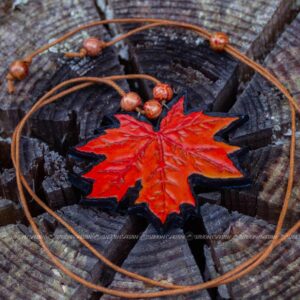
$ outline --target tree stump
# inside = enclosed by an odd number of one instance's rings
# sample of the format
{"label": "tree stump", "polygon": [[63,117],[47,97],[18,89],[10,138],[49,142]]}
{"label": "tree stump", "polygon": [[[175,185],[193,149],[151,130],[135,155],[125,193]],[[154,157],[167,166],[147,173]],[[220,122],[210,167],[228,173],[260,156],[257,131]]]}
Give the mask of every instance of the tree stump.
{"label": "tree stump", "polygon": [[[212,274],[217,273],[221,274],[227,272],[259,251],[261,248],[266,247],[276,227],[262,220],[240,214],[236,212],[230,213],[227,209],[215,205],[205,204],[201,210],[206,231],[210,236],[215,236],[216,240],[212,239],[207,247],[207,255],[213,256],[213,265],[215,269]],[[277,247],[264,264],[260,266],[248,275],[227,286],[228,288],[230,297],[239,299],[242,295],[243,299],[251,299],[255,298],[270,299],[282,299],[287,298],[292,299],[296,299],[300,291],[299,275],[297,271],[300,265],[299,250],[300,244],[297,239],[288,239],[287,242]],[[223,235],[223,239],[219,237]]]}
{"label": "tree stump", "polygon": [[[147,73],[174,86],[176,94],[187,92],[191,106],[200,107],[206,111],[231,113],[249,116],[249,121],[229,134],[228,139],[231,143],[248,148],[248,152],[240,157],[240,163],[248,171],[251,185],[242,189],[194,190],[201,204],[198,217],[191,217],[182,229],[172,229],[168,237],[158,236],[153,227],[140,217],[124,215],[124,211],[104,212],[97,208],[88,208],[78,205],[81,196],[69,181],[69,173],[83,170],[89,162],[79,163],[67,154],[69,149],[85,139],[92,137],[106,115],[119,111],[119,95],[109,88],[99,85],[70,95],[35,114],[26,129],[21,144],[22,168],[27,179],[37,194],[80,232],[99,250],[116,264],[154,279],[189,285],[209,280],[232,269],[265,246],[269,239],[252,239],[255,235],[272,235],[280,211],[287,180],[288,156],[290,133],[290,115],[287,103],[281,94],[265,80],[227,54],[213,52],[205,41],[193,33],[173,28],[158,28],[140,33],[104,51],[100,57],[69,60],[62,57],[65,51],[78,51],[85,36],[95,36],[108,40],[127,31],[131,26],[111,25],[84,31],[38,56],[32,64],[30,76],[18,84],[15,95],[6,94],[5,75],[10,63],[77,26],[93,20],[134,17],[166,18],[199,24],[211,31],[225,31],[230,37],[231,43],[247,55],[264,63],[288,88],[298,101],[300,93],[299,78],[300,62],[298,55],[300,47],[299,39],[300,19],[299,9],[294,0],[254,1],[189,0],[185,1],[136,0],[40,1],[17,1],[5,0],[0,5],[0,81],[0,254],[0,299],[118,299],[86,289],[68,278],[55,267],[41,250],[23,216],[16,188],[16,178],[10,158],[11,135],[17,123],[36,100],[55,85],[66,79],[79,76],[99,76],[129,73]],[[299,241],[290,239],[274,251],[267,261],[250,274],[231,284],[169,299],[296,299],[300,297],[299,272]],[[67,266],[85,278],[102,285],[129,291],[150,291],[159,290],[115,273],[100,262],[61,226],[29,199],[30,208],[42,230],[51,249]],[[286,230],[300,218],[300,192],[296,181],[285,225]],[[136,91],[146,98],[151,97],[152,84],[142,80],[134,82],[125,80],[120,83],[123,89]],[[300,163],[296,162],[295,179],[299,177]],[[299,141],[296,155],[299,159]],[[224,238],[212,239],[216,235]]]}

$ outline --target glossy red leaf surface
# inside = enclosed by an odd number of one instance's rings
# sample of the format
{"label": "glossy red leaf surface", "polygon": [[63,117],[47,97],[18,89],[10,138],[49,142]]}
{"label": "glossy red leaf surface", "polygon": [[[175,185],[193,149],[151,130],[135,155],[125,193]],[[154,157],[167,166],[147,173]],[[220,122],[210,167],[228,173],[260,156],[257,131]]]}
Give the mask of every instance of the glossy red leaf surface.
{"label": "glossy red leaf surface", "polygon": [[120,124],[117,128],[106,129],[104,134],[77,148],[81,152],[91,153],[105,156],[105,160],[94,166],[89,172],[82,176],[93,181],[92,189],[87,198],[97,199],[114,197],[120,202],[130,187],[134,187],[139,179],[142,187],[134,204],[146,203],[153,214],[164,223],[170,213],[180,213],[180,204],[196,205],[195,200],[189,185],[188,177],[193,174],[198,174],[211,179],[231,179],[242,178],[243,174],[239,171],[228,155],[240,149],[239,148],[216,140],[215,134],[226,128],[239,118],[233,117],[220,117],[207,115],[202,112],[191,112],[184,115],[184,97],[181,97],[170,109],[161,122],[159,131],[155,131],[151,124],[138,120],[127,114],[119,114],[115,115]]}

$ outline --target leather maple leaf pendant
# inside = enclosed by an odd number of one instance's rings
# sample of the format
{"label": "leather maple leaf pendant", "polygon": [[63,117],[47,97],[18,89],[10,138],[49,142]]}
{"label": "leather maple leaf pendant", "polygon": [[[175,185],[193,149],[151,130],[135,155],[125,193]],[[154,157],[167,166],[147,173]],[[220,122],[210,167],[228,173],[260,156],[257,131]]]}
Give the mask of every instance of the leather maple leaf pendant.
{"label": "leather maple leaf pendant", "polygon": [[241,148],[230,145],[216,138],[216,134],[234,124],[240,118],[209,115],[199,111],[184,113],[185,96],[181,96],[160,121],[159,127],[155,128],[150,122],[137,120],[132,114],[118,114],[114,116],[119,123],[114,126],[104,130],[102,134],[83,145],[75,148],[80,152],[104,156],[104,160],[95,165],[81,177],[92,181],[92,188],[86,199],[100,199],[114,198],[120,203],[130,187],[133,188],[139,180],[142,185],[134,205],[142,204],[147,207],[148,211],[164,224],[169,216],[175,214],[180,214],[181,205],[185,204],[196,206],[195,198],[191,189],[189,179],[191,175],[202,175],[200,177],[219,181],[244,178],[243,174],[231,158],[231,155]]}

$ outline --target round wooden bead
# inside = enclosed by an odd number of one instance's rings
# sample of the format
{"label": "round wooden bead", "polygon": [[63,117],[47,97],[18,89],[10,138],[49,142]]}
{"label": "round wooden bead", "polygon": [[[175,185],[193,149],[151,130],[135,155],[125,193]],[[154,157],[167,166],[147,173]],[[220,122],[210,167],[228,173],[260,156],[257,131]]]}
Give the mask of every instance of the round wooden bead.
{"label": "round wooden bead", "polygon": [[9,72],[13,78],[18,80],[22,80],[28,76],[29,72],[29,66],[27,62],[19,60],[15,61],[10,65]]}
{"label": "round wooden bead", "polygon": [[223,51],[225,47],[229,42],[229,38],[225,33],[221,32],[215,32],[211,37],[209,41],[210,42],[210,46],[213,50],[218,51]]}
{"label": "round wooden bead", "polygon": [[129,92],[129,93],[122,97],[120,105],[123,110],[128,111],[133,111],[139,106],[142,104],[142,101],[140,97],[137,93],[133,92]]}
{"label": "round wooden bead", "polygon": [[172,99],[174,92],[173,94],[173,90],[170,85],[163,83],[159,83],[161,84],[157,84],[153,89],[153,96],[156,100],[161,101],[169,101]]}
{"label": "round wooden bead", "polygon": [[83,47],[86,51],[87,55],[93,57],[98,56],[102,51],[104,47],[104,42],[95,37],[90,37],[86,39],[85,39],[83,43]]}
{"label": "round wooden bead", "polygon": [[154,119],[158,117],[161,114],[162,110],[162,106],[160,102],[156,100],[150,100],[146,102],[145,102],[143,107],[145,115],[150,119]]}

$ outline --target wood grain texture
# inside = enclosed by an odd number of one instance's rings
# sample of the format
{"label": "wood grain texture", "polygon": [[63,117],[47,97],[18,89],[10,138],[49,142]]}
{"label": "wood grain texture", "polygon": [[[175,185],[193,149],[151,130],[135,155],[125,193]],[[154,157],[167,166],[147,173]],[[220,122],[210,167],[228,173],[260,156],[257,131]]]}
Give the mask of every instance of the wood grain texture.
{"label": "wood grain texture", "polygon": [[[58,83],[69,78],[86,75],[97,76],[123,73],[113,48],[105,50],[102,56],[95,59],[69,60],[63,58],[63,53],[67,51],[75,51],[79,49],[84,38],[90,35],[94,35],[108,39],[108,35],[103,28],[96,28],[88,32],[84,31],[58,46],[53,47],[35,59],[31,69],[31,75],[25,80],[18,83],[16,94],[8,96],[4,88],[0,90],[0,127],[3,138],[9,136],[17,122],[20,118],[45,90],[49,89]],[[1,79],[3,80],[9,63],[14,59],[24,56],[40,46],[58,37],[72,28],[81,24],[100,18],[92,1],[85,1],[78,5],[79,1],[72,2],[68,1],[30,1],[17,11],[13,11],[5,23],[0,29],[2,40],[1,72]],[[82,138],[94,133],[95,128],[99,127],[103,113],[117,109],[119,97],[116,93],[102,86],[84,91],[66,98],[58,105],[51,105],[37,115],[31,125],[31,133],[57,148],[63,149],[78,142],[78,137]],[[30,20],[26,19],[27,14],[31,16]],[[126,89],[126,83],[121,84]]]}
{"label": "wood grain texture", "polygon": [[[255,75],[244,91],[238,99],[230,111],[231,113],[245,114],[250,116],[249,121],[236,131],[231,138],[233,142],[242,142],[251,147],[256,147],[270,143],[275,143],[279,140],[289,136],[290,120],[290,113],[287,102],[280,92],[259,75]],[[298,102],[300,101],[300,90],[299,77],[300,63],[297,55],[300,50],[300,43],[298,37],[300,30],[300,13],[293,22],[288,26],[280,37],[274,48],[266,58],[263,64],[267,68],[286,86]]]}
{"label": "wood grain texture", "polygon": [[[42,251],[28,228],[22,225],[10,225],[0,228],[0,243],[1,247],[0,262],[0,295],[2,299],[88,299],[93,292],[71,280],[60,271],[56,269]],[[58,212],[61,216],[73,225],[75,229],[87,238],[98,250],[103,252],[109,259],[118,260],[125,253],[117,253],[120,247],[126,249],[131,241],[117,237],[132,231],[133,223],[129,222],[127,217],[116,217],[91,209],[82,209],[77,205],[66,207]],[[112,274],[90,253],[73,237],[63,228],[47,215],[42,215],[37,220],[42,229],[50,249],[62,260],[64,264],[78,274],[94,282],[108,283]]]}
{"label": "wood grain texture", "polygon": [[[209,247],[215,266],[216,272],[223,274],[252,256],[268,244],[270,238],[274,232],[275,227],[262,220],[243,215],[236,212],[230,213],[224,208],[214,205],[207,204],[202,207],[201,212],[207,233],[213,237],[209,242]],[[228,285],[231,299],[297,299],[300,293],[299,274],[299,266],[300,262],[299,253],[300,244],[298,239],[289,239],[284,243],[277,247],[267,260],[248,275]]]}
{"label": "wood grain texture", "polygon": [[[119,263],[125,258],[132,247],[135,243],[143,227],[136,219],[125,216],[115,213],[105,213],[93,208],[84,208],[78,205],[63,207],[58,213],[66,220],[83,236],[98,250],[115,263]],[[53,219],[46,214],[38,217],[41,226],[45,232],[49,233],[51,237],[63,238],[62,243],[94,259],[94,256],[83,246],[66,230]],[[98,261],[98,266],[96,270],[98,281],[105,285],[110,283],[115,272],[104,265],[102,262]]]}
{"label": "wood grain texture", "polygon": [[[200,38],[185,31],[164,28],[162,29],[154,29],[134,36],[129,39],[129,54],[125,47],[120,52],[129,62],[130,67],[142,73],[149,73],[173,85],[178,93],[187,88],[191,98],[205,110],[225,111],[233,104],[235,91],[237,84],[237,64],[227,55],[215,55]],[[258,58],[267,53],[267,47],[281,31],[284,23],[290,19],[293,1],[275,1],[271,2],[259,1],[252,1],[250,5],[244,1],[164,1],[128,1],[116,0],[102,1],[97,2],[105,18],[142,17],[167,18],[199,24],[212,31],[224,31],[230,35],[232,44],[236,46],[249,55]],[[141,87],[147,97],[152,97],[152,85],[142,81]],[[131,26],[110,26],[115,35],[125,31]],[[245,68],[239,74],[245,73]]]}
{"label": "wood grain texture", "polygon": [[[287,184],[289,163],[289,149],[288,145],[278,145],[274,146],[268,146],[251,151],[243,162],[245,166],[249,171],[249,175],[252,180],[251,188],[239,190],[228,190],[224,192],[222,201],[226,208],[233,210],[237,210],[242,213],[252,216],[257,216],[273,224],[277,222],[282,206]],[[299,192],[299,187],[297,183],[297,179],[300,173],[300,168],[298,163],[296,163],[295,172],[295,182],[289,204],[285,225],[288,228],[294,224],[299,219],[300,213]],[[299,143],[296,149],[296,161],[299,161]]]}
{"label": "wood grain texture", "polygon": [[[290,111],[285,98],[273,87],[258,75],[255,75],[245,90],[234,105],[230,112],[249,116],[249,121],[236,130],[231,136],[231,142],[254,149],[260,148],[249,152],[248,158],[243,162],[245,167],[249,169],[254,185],[249,191],[231,191],[225,194],[225,202],[227,207],[247,214],[247,210],[251,205],[250,215],[256,215],[272,223],[276,223],[284,196],[287,180],[289,149],[289,142],[291,134],[290,123]],[[275,47],[265,60],[264,65],[273,72],[290,91],[299,102],[300,78],[300,66],[297,54],[300,50],[300,43],[297,37],[300,29],[300,14],[296,19],[288,26],[278,41]],[[295,175],[295,183],[292,195],[288,218],[286,225],[291,225],[300,217],[299,206],[299,191],[297,185],[297,181],[300,165],[297,161],[299,152],[299,141],[297,141]]]}
{"label": "wood grain texture", "polygon": [[[35,115],[29,126],[31,130],[25,130],[25,134],[31,134],[46,143],[44,144],[37,141],[26,146],[22,161],[30,162],[28,178],[37,191],[53,209],[78,201],[79,195],[75,193],[68,179],[68,173],[72,166],[68,168],[64,157],[69,148],[83,139],[92,136],[100,125],[103,115],[117,110],[119,106],[119,94],[106,87],[102,86],[92,88],[67,97],[60,103],[47,107],[39,113]],[[31,69],[31,74],[26,80],[17,83],[17,89],[16,94],[8,96],[3,83],[0,93],[0,145],[3,150],[0,155],[1,165],[1,196],[10,200],[17,202],[18,198],[15,186],[15,177],[10,158],[10,136],[18,120],[41,95],[56,84],[68,78],[86,75],[99,76],[106,74],[122,74],[122,69],[113,48],[109,49],[96,59],[72,60],[62,59],[64,51],[78,50],[83,39],[90,34],[108,39],[108,35],[103,28],[97,28],[89,32],[85,31],[59,46],[53,47],[35,59]],[[0,77],[4,81],[6,69],[11,60],[25,55],[75,26],[99,18],[96,8],[93,1],[86,1],[78,5],[80,1],[29,1],[14,9],[10,8],[0,27],[2,49],[1,50]],[[27,15],[31,15],[31,21],[26,20]],[[126,88],[126,82],[121,82],[122,87]],[[49,146],[57,151],[51,151]]]}
{"label": "wood grain texture", "polygon": [[270,44],[278,34],[284,25],[286,21],[290,19],[290,15],[295,1],[283,1],[279,0],[271,1],[266,1],[260,0],[251,2],[244,0],[225,1],[219,0],[215,1],[209,0],[202,1],[198,0],[180,1],[163,1],[159,0],[143,1],[128,0],[130,1],[116,0],[112,0],[106,1],[98,0],[97,3],[107,18],[126,16],[166,18],[198,24],[211,31],[222,31],[229,34],[231,43],[250,56],[258,58],[266,52]]}
{"label": "wood grain texture", "polygon": [[[79,290],[77,286],[57,270],[52,265],[40,250],[39,246],[24,234],[29,232],[22,226],[10,225],[1,229],[1,257],[0,261],[1,269],[1,282],[0,295],[5,299],[67,299],[77,293],[80,298],[88,295],[84,292]],[[76,251],[66,248],[69,252],[69,257],[64,259],[71,264],[78,264],[71,268],[86,278],[93,279],[90,273],[97,263],[95,260],[89,261],[90,265],[87,266],[88,263],[85,257]],[[87,271],[82,271],[83,266]],[[70,258],[73,254],[73,259]],[[76,256],[76,261],[73,260]]]}
{"label": "wood grain texture", "polygon": [[[162,29],[139,34],[117,48],[106,49],[102,55],[94,59],[64,60],[61,52],[79,49],[84,38],[92,34],[107,40],[124,31],[124,27],[110,26],[84,32],[39,56],[32,65],[30,77],[17,85],[17,93],[8,97],[2,83],[0,91],[0,221],[2,225],[20,220],[18,198],[15,189],[15,176],[9,156],[10,136],[16,123],[35,101],[49,89],[63,80],[76,76],[130,73],[134,72],[149,73],[175,85],[177,94],[187,88],[192,105],[217,111],[227,111],[235,102],[239,81],[250,73],[227,55],[213,53],[202,39],[183,31]],[[0,6],[0,37],[1,41],[0,80],[3,81],[7,67],[12,60],[22,57],[38,46],[50,41],[75,26],[99,18],[95,3],[99,5],[101,18],[145,16],[169,18],[200,24],[212,31],[221,30],[230,34],[232,43],[249,56],[260,59],[271,49],[276,38],[292,15],[292,0],[256,1],[235,0],[143,1],[128,0],[86,1],[24,1],[14,9],[12,1],[6,0]],[[206,267],[199,265],[198,257],[193,257],[185,239],[153,240],[140,239],[130,253],[137,237],[144,228],[141,224],[117,214],[109,216],[94,209],[85,209],[75,205],[58,211],[97,248],[116,263],[149,277],[184,284],[192,284],[221,274],[257,250],[266,241],[239,240],[239,232],[254,234],[273,232],[274,226],[264,221],[237,213],[231,213],[217,206],[203,206],[202,213],[205,227],[208,233],[231,233],[231,238],[226,241],[210,241],[206,249]],[[250,189],[225,191],[198,196],[212,203],[217,203],[249,215],[258,216],[272,223],[277,219],[284,191],[286,179],[289,115],[278,93],[256,75],[230,112],[251,115],[250,122],[230,136],[232,142],[249,146],[251,150],[242,163],[249,170],[253,183]],[[23,159],[27,177],[38,193],[54,209],[78,201],[79,196],[70,185],[67,176],[69,170],[78,171],[87,166],[85,162],[78,164],[65,156],[69,148],[94,134],[104,115],[119,111],[119,96],[109,88],[97,86],[64,98],[60,103],[49,106],[34,116],[26,133],[36,138],[26,138]],[[87,299],[100,297],[71,281],[52,266],[35,241],[30,238],[30,230],[22,225],[0,227],[0,299]],[[300,295],[297,271],[299,267],[298,244],[290,241],[276,252],[266,266],[257,270],[255,274],[233,284],[219,287],[217,297],[239,299],[244,295],[246,299],[261,298],[295,298]],[[98,261],[49,216],[43,215],[37,218],[51,247],[69,265],[85,277],[108,286],[143,291],[153,289],[113,273]],[[281,78],[297,97],[299,90],[298,38],[299,16],[286,30],[266,60],[266,65]],[[121,85],[125,90],[132,89],[141,93],[145,99],[151,97],[151,85],[143,80],[135,84],[122,81]],[[298,189],[295,185],[287,225],[299,219]],[[209,299],[209,294],[205,291],[184,296],[178,299]],[[157,234],[151,226],[142,235]],[[122,235],[128,233],[134,234],[133,240]],[[178,229],[170,233],[182,235],[182,230]],[[41,214],[32,206],[35,215]],[[297,165],[296,179],[300,170]]]}
{"label": "wood grain texture", "polygon": [[[135,36],[130,39],[132,49],[131,54],[133,63],[137,66],[139,73],[149,73],[170,84],[174,87],[177,94],[187,91],[189,98],[192,103],[192,107],[199,107],[205,110],[226,110],[230,103],[234,98],[233,94],[237,85],[237,75],[236,77],[237,64],[228,55],[224,54],[219,55],[210,50],[208,46],[198,40],[198,45],[194,35],[184,32],[176,32],[170,34],[170,30],[166,29],[159,29]],[[152,96],[152,86],[145,83],[143,88],[150,99]],[[189,52],[189,56],[184,54]]]}
{"label": "wood grain texture", "polygon": [[[220,110],[230,106],[230,99],[234,98],[233,94],[237,85],[237,79],[236,75],[237,67],[237,63],[226,54],[216,55],[201,38],[194,34],[182,30],[163,28],[147,31],[133,36],[123,46],[120,50],[120,54],[127,64],[127,71],[132,72],[147,73],[155,76],[163,81],[167,82],[173,86],[177,94],[187,91],[190,99],[193,103],[205,110],[211,110],[213,107]],[[141,2],[129,1],[108,1],[106,5],[102,1],[98,1],[99,5],[103,12],[106,18],[141,17],[146,15],[149,17],[166,17],[166,3],[162,1],[158,2],[156,1],[152,2],[148,1]],[[172,13],[166,18],[174,18],[180,20],[176,17],[182,9],[181,3],[176,1],[172,3],[168,2],[167,5],[172,8]],[[145,81],[141,81],[139,86],[146,98],[151,98],[153,85]],[[111,26],[111,31],[115,34],[119,34],[128,30],[131,26]],[[191,14],[184,19],[192,23],[193,20],[193,14]]]}
{"label": "wood grain texture", "polygon": [[1,199],[0,197],[0,226],[3,226],[9,224],[15,223],[16,221],[21,219],[21,216],[20,207],[17,206],[13,201],[6,199]]}
{"label": "wood grain texture", "polygon": [[[150,276],[157,280],[177,284],[183,284],[187,285],[202,282],[203,280],[195,261],[191,253],[182,230],[178,229],[172,230],[166,236],[162,235],[158,235],[154,227],[149,226],[145,232],[141,235],[140,239],[136,244],[124,262],[122,266],[127,269],[138,273],[145,276]],[[158,289],[133,280],[117,273],[114,279],[110,286],[112,288],[121,290],[141,292],[147,292],[158,291]],[[192,294],[176,296],[176,299],[211,299],[205,290],[200,292],[196,292]],[[115,297],[104,295],[101,300],[115,299]],[[154,298],[157,299],[174,299],[174,297]],[[119,299],[127,299],[125,298],[116,298]]]}
{"label": "wood grain texture", "polygon": [[[29,183],[38,195],[45,199],[45,202],[51,207],[55,209],[78,201],[79,197],[75,193],[68,178],[68,173],[66,170],[66,162],[65,158],[56,152],[50,150],[48,145],[36,139],[27,137],[23,137],[21,141],[21,164],[24,175]],[[14,169],[10,164],[0,172],[0,196],[13,201],[18,209],[20,207],[18,194],[16,188],[16,178]],[[37,206],[33,206],[35,214],[40,212]]]}
{"label": "wood grain texture", "polygon": [[[80,8],[76,6],[76,2],[62,1],[29,1],[16,9],[10,9],[6,16],[0,29],[1,35],[1,49],[0,68],[1,80],[3,84],[8,65],[14,60],[23,57],[33,51],[33,44],[35,48],[41,46],[75,26],[85,21],[92,20],[96,13],[88,14],[95,9],[90,1],[85,2],[86,4]],[[1,106],[0,110],[1,114],[1,121],[0,126],[2,134],[9,135],[20,117],[31,105],[36,99],[37,95],[33,93],[33,89],[37,89],[37,93],[41,93],[44,88],[41,78],[51,81],[51,77],[60,66],[57,60],[58,56],[54,53],[60,49],[55,48],[44,55],[40,55],[35,61],[31,68],[31,75],[25,80],[19,83],[17,87],[17,95],[7,95],[4,84],[0,92]],[[68,44],[60,50],[68,49]],[[52,59],[49,58],[52,54]],[[47,84],[49,89],[49,82]]]}

